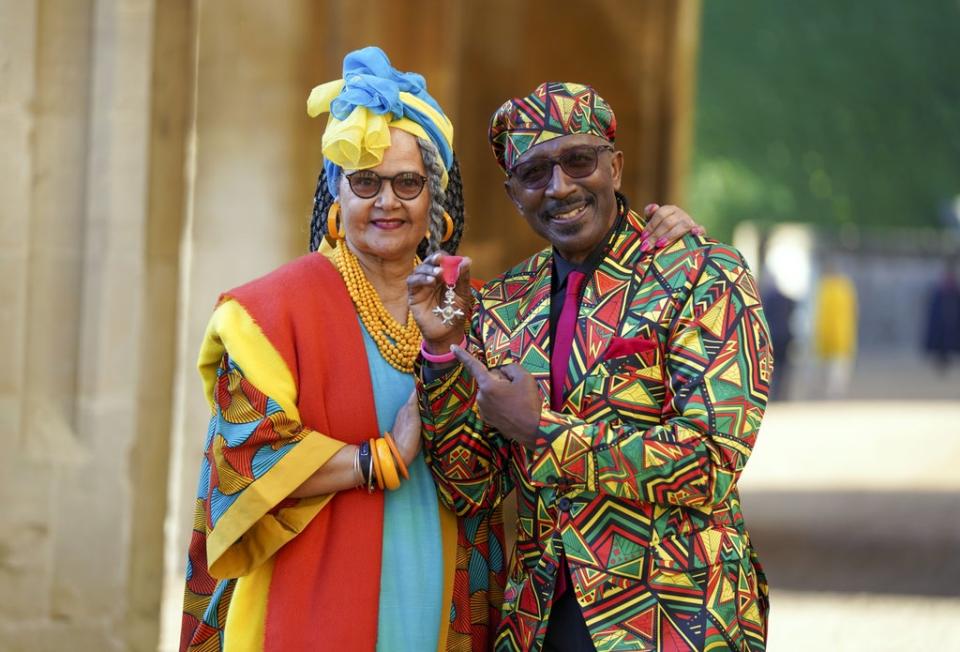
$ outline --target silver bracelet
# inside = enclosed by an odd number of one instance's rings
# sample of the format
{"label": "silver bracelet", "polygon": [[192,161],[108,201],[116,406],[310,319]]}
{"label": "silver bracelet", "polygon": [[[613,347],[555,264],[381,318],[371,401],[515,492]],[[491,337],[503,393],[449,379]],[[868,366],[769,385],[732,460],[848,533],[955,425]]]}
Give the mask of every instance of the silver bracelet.
{"label": "silver bracelet", "polygon": [[375,491],[375,475],[373,457],[376,453],[373,449],[373,447],[371,447],[370,467],[368,471],[369,471],[367,487],[368,493],[371,494]]}
{"label": "silver bracelet", "polygon": [[357,454],[354,459],[354,471],[359,480],[354,484],[355,488],[361,488],[364,484],[364,480],[360,465],[360,450],[358,445]]}

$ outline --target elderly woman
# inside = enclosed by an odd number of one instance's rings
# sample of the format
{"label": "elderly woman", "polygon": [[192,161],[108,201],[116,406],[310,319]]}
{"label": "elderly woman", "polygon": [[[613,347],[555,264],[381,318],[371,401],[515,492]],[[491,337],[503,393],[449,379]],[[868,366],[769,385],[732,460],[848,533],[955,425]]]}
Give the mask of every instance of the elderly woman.
{"label": "elderly woman", "polygon": [[[187,572],[181,650],[489,650],[505,581],[502,522],[499,509],[460,520],[439,503],[434,483],[420,452],[420,422],[414,398],[413,364],[421,348],[421,334],[407,307],[407,278],[421,258],[440,250],[455,252],[464,226],[459,173],[452,149],[452,126],[417,74],[397,72],[378,48],[364,48],[345,57],[343,79],[316,87],[307,102],[310,116],[331,113],[323,138],[324,168],[318,183],[311,229],[311,253],[221,296],[205,335],[198,363],[212,413],[201,474]],[[683,215],[663,222],[662,233],[696,227]]]}

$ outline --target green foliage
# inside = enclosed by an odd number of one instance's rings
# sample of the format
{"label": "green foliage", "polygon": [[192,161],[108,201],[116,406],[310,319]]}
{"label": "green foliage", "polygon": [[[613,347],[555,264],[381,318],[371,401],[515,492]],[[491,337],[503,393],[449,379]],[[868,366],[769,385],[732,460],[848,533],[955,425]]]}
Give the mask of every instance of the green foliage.
{"label": "green foliage", "polygon": [[764,225],[784,221],[802,221],[837,228],[849,223],[861,226],[937,226],[940,205],[960,193],[960,3],[956,0],[900,0],[779,2],[768,0],[705,0],[703,14],[693,163],[689,187],[690,212],[720,237],[728,237],[734,223],[748,218]]}

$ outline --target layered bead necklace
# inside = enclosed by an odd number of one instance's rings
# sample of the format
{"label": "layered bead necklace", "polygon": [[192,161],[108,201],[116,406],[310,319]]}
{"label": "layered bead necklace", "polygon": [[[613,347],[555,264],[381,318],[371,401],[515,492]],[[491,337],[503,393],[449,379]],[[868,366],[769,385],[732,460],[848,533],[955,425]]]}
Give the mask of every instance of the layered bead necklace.
{"label": "layered bead necklace", "polygon": [[[334,250],[333,261],[343,279],[362,322],[384,358],[390,365],[404,373],[412,373],[421,343],[421,334],[411,312],[408,311],[406,325],[398,323],[385,307],[380,297],[365,275],[356,257],[348,248],[344,241]],[[414,265],[419,263],[415,260]]]}

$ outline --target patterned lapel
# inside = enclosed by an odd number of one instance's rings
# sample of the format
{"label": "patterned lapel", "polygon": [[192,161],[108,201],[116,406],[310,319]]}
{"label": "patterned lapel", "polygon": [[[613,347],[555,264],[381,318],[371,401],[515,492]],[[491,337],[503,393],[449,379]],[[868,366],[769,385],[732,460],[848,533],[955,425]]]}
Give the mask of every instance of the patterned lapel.
{"label": "patterned lapel", "polygon": [[552,274],[551,251],[547,249],[537,254],[531,261],[528,271],[527,287],[522,292],[516,316],[516,325],[511,334],[511,354],[537,381],[542,397],[550,397],[550,330],[549,325],[551,298],[551,282]]}
{"label": "patterned lapel", "polygon": [[567,399],[567,409],[575,413],[579,413],[584,387],[583,379],[598,367],[610,338],[626,326],[624,318],[629,301],[630,288],[636,267],[648,265],[653,254],[642,254],[639,249],[641,241],[639,235],[646,223],[639,215],[630,211],[624,224],[614,239],[609,252],[602,260],[585,287],[564,388]]}

